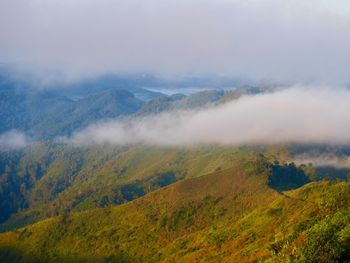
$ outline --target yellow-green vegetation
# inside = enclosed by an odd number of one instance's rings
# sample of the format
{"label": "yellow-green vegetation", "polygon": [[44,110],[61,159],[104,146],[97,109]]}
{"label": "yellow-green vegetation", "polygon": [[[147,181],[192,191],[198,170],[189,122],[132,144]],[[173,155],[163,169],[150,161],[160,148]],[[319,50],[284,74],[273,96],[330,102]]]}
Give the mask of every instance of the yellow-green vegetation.
{"label": "yellow-green vegetation", "polygon": [[[256,262],[260,261],[275,262],[339,262],[349,259],[350,223],[349,213],[350,187],[349,182],[313,182],[295,190],[280,193],[269,186],[271,170],[276,168],[288,178],[293,167],[272,165],[261,155],[243,159],[227,168],[216,169],[212,174],[185,179],[150,193],[133,201],[121,205],[63,214],[14,231],[0,234],[0,262]],[[299,172],[295,176],[301,176]]]}
{"label": "yellow-green vegetation", "polygon": [[[0,228],[5,230],[35,222],[41,219],[62,214],[71,211],[82,211],[95,208],[121,204],[127,202],[182,179],[196,177],[211,173],[219,169],[226,169],[237,163],[255,156],[255,149],[231,147],[205,146],[194,148],[161,148],[146,146],[112,147],[104,146],[88,148],[79,148],[67,145],[55,144],[47,142],[29,146],[14,160],[8,157],[4,158],[4,162],[0,161],[0,179],[2,183],[0,189],[0,223],[8,219]],[[263,149],[265,155],[272,160],[276,158],[280,159],[284,150],[271,147],[267,150]]]}

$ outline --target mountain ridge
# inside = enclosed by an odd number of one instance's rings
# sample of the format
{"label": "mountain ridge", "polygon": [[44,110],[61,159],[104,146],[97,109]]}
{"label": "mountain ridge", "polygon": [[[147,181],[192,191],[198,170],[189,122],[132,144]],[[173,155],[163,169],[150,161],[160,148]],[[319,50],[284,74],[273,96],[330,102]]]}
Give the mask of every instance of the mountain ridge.
{"label": "mountain ridge", "polygon": [[[346,241],[339,240],[340,251],[327,250],[321,251],[313,248],[312,242],[322,242],[323,236],[315,236],[316,240],[303,238],[306,234],[310,239],[321,223],[331,227],[339,227],[340,231],[345,231],[350,225],[350,219],[342,214],[342,209],[349,210],[350,190],[349,183],[314,182],[297,189],[282,194],[267,186],[266,170],[257,163],[249,163],[243,164],[200,177],[184,180],[151,193],[141,198],[117,207],[111,207],[64,215],[42,221],[33,225],[11,232],[0,234],[0,258],[4,260],[13,259],[17,262],[31,262],[36,260],[50,262],[171,262],[175,261],[188,262],[214,261],[231,262],[235,260],[241,262],[293,260],[306,260],[311,257],[317,258],[321,261],[327,259],[332,261],[347,255]],[[294,246],[297,250],[293,253],[289,248]],[[72,247],[66,247],[72,243],[76,244]],[[336,203],[343,199],[342,203]]]}

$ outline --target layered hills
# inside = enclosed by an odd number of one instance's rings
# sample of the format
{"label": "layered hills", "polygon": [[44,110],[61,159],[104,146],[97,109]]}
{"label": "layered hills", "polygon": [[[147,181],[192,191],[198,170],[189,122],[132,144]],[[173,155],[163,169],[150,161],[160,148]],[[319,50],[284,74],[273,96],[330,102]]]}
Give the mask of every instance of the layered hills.
{"label": "layered hills", "polygon": [[[157,146],[150,144],[125,143],[121,140],[115,145],[104,143],[74,143],[71,135],[93,124],[111,120],[138,121],[166,112],[184,113],[188,111],[195,112],[239,99],[243,95],[253,95],[270,91],[273,87],[237,86],[232,90],[227,90],[227,82],[222,89],[202,90],[206,83],[194,78],[165,82],[151,76],[125,77],[110,76],[73,83],[58,83],[45,87],[34,87],[33,81],[25,82],[11,79],[0,73],[0,133],[16,130],[29,137],[28,144],[12,148],[8,144],[0,145],[0,262],[269,262],[350,262],[350,194],[348,157],[350,153],[348,145],[281,144],[277,145],[189,145]],[[192,84],[198,84],[201,91],[189,94],[158,92],[178,87],[190,88]],[[2,136],[2,142],[9,137]],[[224,125],[216,129],[225,129]]]}
{"label": "layered hills", "polygon": [[[73,82],[61,82],[44,85],[32,80],[26,80],[11,77],[11,74],[5,74],[0,68],[0,111],[2,115],[0,122],[0,134],[12,130],[17,130],[24,133],[33,140],[52,139],[63,136],[69,136],[75,131],[81,130],[93,123],[130,117],[142,117],[167,111],[196,109],[219,103],[223,103],[238,98],[243,94],[248,94],[264,92],[266,88],[256,88],[252,86],[240,86],[233,91],[229,90],[225,92],[221,89],[216,89],[212,87],[207,90],[195,89],[192,94],[179,94],[167,95],[147,88],[147,86],[155,88],[174,86],[181,88],[197,83],[196,79],[183,81],[179,83],[175,81],[163,81],[151,76],[119,76],[109,75],[94,79],[90,79]],[[211,85],[218,85],[214,81]]]}

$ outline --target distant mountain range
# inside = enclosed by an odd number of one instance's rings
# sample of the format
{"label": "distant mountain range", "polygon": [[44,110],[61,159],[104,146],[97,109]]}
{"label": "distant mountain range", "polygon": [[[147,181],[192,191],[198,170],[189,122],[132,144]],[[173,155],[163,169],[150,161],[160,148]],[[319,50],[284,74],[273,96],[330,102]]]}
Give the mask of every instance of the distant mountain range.
{"label": "distant mountain range", "polygon": [[[142,116],[159,113],[164,111],[193,109],[203,107],[221,100],[222,102],[238,98],[242,93],[251,92],[252,87],[244,87],[236,91],[234,96],[229,92],[218,89],[203,91],[188,95],[179,94],[167,95],[140,87],[143,85],[166,86],[170,83],[163,83],[150,76],[121,78],[116,76],[109,76],[68,84],[54,84],[45,88],[36,88],[33,83],[13,79],[0,73],[0,111],[2,115],[0,122],[0,133],[15,129],[20,131],[35,139],[47,139],[62,136],[69,136],[73,131],[82,129],[89,125],[98,121],[121,118],[127,116]],[[182,86],[187,82],[173,84]],[[200,81],[195,80],[192,85]],[[262,91],[258,89],[253,91]]]}

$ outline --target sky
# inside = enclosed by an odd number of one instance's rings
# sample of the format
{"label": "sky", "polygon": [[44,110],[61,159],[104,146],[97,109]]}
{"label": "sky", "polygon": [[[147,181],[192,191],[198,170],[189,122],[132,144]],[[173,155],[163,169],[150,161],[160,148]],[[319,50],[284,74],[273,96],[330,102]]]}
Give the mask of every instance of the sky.
{"label": "sky", "polygon": [[88,77],[106,73],[131,72],[149,72],[166,75],[187,74],[203,74],[210,73],[242,77],[259,80],[263,79],[301,83],[348,84],[350,76],[348,72],[350,65],[350,2],[345,0],[240,0],[151,0],[145,1],[133,0],[0,0],[0,63],[12,63],[34,71],[57,70],[71,77]]}

